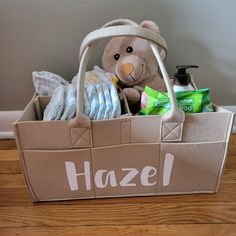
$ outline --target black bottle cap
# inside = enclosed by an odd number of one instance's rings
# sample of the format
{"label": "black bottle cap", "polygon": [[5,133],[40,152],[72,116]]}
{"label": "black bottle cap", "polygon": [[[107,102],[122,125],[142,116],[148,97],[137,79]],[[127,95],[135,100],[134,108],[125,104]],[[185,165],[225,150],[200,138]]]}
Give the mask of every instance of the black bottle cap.
{"label": "black bottle cap", "polygon": [[173,80],[174,85],[184,86],[188,86],[190,84],[191,78],[189,73],[186,73],[186,70],[189,68],[199,68],[199,66],[195,65],[180,65],[175,67],[178,69],[177,73],[174,74],[174,82]]}

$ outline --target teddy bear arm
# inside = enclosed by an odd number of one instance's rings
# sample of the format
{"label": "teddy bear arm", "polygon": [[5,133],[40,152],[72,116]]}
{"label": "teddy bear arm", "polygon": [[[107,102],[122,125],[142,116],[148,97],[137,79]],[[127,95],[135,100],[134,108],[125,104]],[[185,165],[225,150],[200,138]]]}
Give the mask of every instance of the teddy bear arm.
{"label": "teddy bear arm", "polygon": [[134,86],[133,88],[137,90],[141,93],[144,91],[144,87],[138,86]]}
{"label": "teddy bear arm", "polygon": [[125,95],[130,106],[131,106],[137,102],[138,102],[141,96],[139,91],[137,89],[133,88],[125,88],[123,91]]}
{"label": "teddy bear arm", "polygon": [[157,76],[155,77],[151,80],[146,85],[160,92],[165,92],[167,91],[166,86],[164,80],[165,79],[161,79],[160,76]]}

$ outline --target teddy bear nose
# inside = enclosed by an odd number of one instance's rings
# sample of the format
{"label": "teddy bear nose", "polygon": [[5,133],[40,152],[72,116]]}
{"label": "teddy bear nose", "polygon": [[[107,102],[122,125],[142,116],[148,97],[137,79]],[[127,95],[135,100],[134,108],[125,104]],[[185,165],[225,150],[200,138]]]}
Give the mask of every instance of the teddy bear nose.
{"label": "teddy bear nose", "polygon": [[121,70],[125,75],[129,75],[130,74],[134,71],[134,67],[132,63],[126,63],[121,65]]}

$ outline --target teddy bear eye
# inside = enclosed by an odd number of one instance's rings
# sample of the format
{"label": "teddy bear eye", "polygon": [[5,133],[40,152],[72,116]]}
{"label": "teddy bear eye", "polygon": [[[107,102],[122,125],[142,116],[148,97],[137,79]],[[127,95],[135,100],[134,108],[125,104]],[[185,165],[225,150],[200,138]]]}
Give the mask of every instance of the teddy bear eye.
{"label": "teddy bear eye", "polygon": [[130,45],[129,48],[128,46],[126,50],[127,52],[128,53],[132,53],[133,51],[133,49]]}
{"label": "teddy bear eye", "polygon": [[114,57],[115,60],[117,61],[119,59],[120,55],[119,54],[115,54]]}

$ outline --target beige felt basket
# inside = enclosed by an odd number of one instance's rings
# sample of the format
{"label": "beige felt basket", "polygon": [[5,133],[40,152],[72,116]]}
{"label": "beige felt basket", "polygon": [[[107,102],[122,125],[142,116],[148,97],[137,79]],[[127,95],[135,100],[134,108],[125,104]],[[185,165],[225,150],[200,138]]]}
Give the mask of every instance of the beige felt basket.
{"label": "beige felt basket", "polygon": [[[80,62],[77,94],[78,100],[77,113],[74,119],[67,121],[53,121],[45,122],[40,119],[43,111],[50,98],[34,96],[25,109],[22,115],[15,123],[15,134],[20,155],[21,166],[29,191],[34,202],[41,201],[92,198],[131,196],[163,195],[174,194],[203,193],[212,193],[218,190],[225,164],[229,139],[233,121],[233,113],[215,105],[215,112],[186,115],[178,108],[175,96],[157,46],[165,53],[167,49],[165,41],[160,35],[143,28],[128,20],[117,20],[108,23],[101,28],[88,34],[82,43],[80,52],[81,58]],[[135,116],[125,115],[116,119],[100,121],[91,121],[83,113],[84,106],[83,97],[83,80],[89,58],[98,40],[102,38],[131,35],[140,37],[148,40],[158,63],[168,91],[172,106],[171,110],[163,116],[158,115],[148,116]]]}

